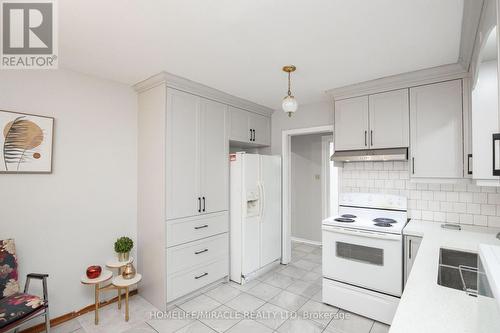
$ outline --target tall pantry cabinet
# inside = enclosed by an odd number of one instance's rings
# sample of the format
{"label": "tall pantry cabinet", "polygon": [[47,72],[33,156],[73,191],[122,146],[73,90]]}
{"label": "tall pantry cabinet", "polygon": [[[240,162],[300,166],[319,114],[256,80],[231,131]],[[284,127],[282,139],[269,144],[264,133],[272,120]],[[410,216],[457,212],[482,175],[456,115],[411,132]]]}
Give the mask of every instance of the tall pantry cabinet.
{"label": "tall pantry cabinet", "polygon": [[[158,309],[166,309],[168,303],[174,303],[184,299],[194,292],[221,281],[229,275],[229,219],[228,176],[229,158],[229,102],[246,109],[253,104],[213,89],[167,73],[161,73],[136,85],[138,96],[138,269],[142,275],[141,294]],[[272,112],[266,108],[255,105],[261,113]]]}

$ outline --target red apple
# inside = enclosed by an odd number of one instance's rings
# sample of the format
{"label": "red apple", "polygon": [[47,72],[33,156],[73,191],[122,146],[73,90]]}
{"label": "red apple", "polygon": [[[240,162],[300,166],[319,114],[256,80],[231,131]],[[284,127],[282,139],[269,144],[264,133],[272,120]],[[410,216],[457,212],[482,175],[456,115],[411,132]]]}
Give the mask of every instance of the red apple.
{"label": "red apple", "polygon": [[97,278],[101,275],[102,269],[100,266],[97,265],[93,266],[87,267],[86,274],[89,279],[93,279]]}

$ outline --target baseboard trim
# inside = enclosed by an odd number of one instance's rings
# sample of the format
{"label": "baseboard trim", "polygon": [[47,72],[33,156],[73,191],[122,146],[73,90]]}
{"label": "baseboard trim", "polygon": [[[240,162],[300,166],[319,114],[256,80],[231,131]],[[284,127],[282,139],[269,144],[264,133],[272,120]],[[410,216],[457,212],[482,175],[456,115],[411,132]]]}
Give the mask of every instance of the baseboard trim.
{"label": "baseboard trim", "polygon": [[[55,318],[50,320],[51,328],[59,325],[65,322],[69,321],[89,312],[93,312],[95,308],[95,304],[91,304],[77,311],[74,311]],[[44,322],[43,323],[33,326],[22,331],[19,333],[39,333],[44,332],[45,328]],[[117,296],[109,300],[101,302],[99,308],[101,308],[118,301],[118,296]],[[136,289],[130,291],[129,295],[132,296],[138,294],[138,290]]]}
{"label": "baseboard trim", "polygon": [[321,246],[322,244],[322,242],[309,240],[307,239],[295,237],[291,237],[291,241],[302,243],[318,246]]}

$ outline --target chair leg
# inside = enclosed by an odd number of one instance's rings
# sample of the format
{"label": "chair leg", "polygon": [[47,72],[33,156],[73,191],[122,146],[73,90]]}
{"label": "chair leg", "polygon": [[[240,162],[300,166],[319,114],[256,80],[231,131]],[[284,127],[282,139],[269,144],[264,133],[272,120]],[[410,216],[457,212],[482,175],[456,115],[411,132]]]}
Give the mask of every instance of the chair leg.
{"label": "chair leg", "polygon": [[47,307],[45,311],[45,316],[44,314],[45,320],[45,333],[50,333],[50,323],[49,308]]}

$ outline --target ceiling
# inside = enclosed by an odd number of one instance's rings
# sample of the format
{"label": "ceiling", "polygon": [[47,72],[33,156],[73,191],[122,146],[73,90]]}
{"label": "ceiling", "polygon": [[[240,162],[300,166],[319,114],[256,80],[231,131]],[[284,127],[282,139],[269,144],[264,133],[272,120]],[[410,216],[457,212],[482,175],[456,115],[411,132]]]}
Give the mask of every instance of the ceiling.
{"label": "ceiling", "polygon": [[457,62],[459,53],[463,0],[210,0],[73,0],[59,2],[59,66],[128,84],[133,84],[163,70],[204,84],[275,109],[280,107],[282,98],[286,95],[286,75],[281,70],[282,65],[293,64],[299,67],[292,77],[292,91],[301,104],[323,100],[325,90],[390,75]]}

